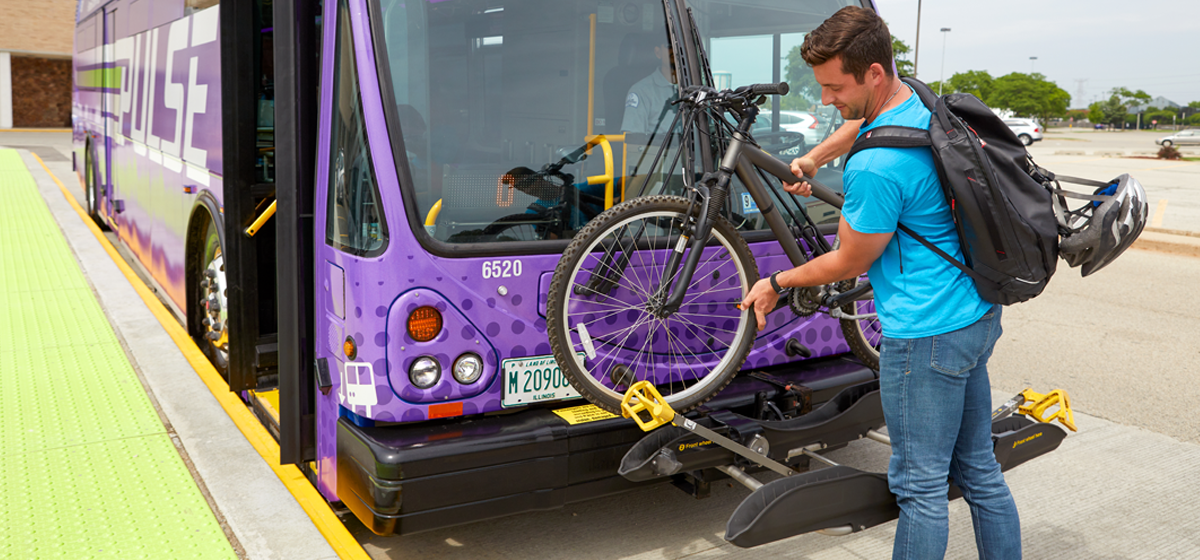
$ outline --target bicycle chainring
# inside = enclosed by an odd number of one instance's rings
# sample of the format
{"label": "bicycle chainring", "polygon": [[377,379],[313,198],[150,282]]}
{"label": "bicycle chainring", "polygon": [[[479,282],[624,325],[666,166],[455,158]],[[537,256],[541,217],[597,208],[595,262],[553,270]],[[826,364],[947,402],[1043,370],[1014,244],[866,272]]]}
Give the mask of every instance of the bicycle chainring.
{"label": "bicycle chainring", "polygon": [[819,302],[813,300],[810,296],[810,290],[801,288],[791,289],[789,300],[789,305],[794,314],[800,317],[806,317],[811,315],[820,310],[820,306]]}

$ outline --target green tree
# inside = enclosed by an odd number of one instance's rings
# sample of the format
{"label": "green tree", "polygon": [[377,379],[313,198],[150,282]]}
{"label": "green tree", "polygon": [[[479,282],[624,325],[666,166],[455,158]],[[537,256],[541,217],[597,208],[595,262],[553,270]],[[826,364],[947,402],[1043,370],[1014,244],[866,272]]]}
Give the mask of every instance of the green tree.
{"label": "green tree", "polygon": [[984,101],[991,107],[1011,110],[1018,115],[1033,117],[1045,124],[1051,118],[1065,116],[1070,99],[1070,94],[1040,74],[1012,73],[994,80],[991,91]]}
{"label": "green tree", "polygon": [[1193,101],[1189,103],[1188,103],[1187,107],[1195,109],[1200,109],[1200,101]]}
{"label": "green tree", "polygon": [[1130,119],[1129,110],[1130,106],[1136,103],[1145,103],[1151,100],[1151,96],[1142,90],[1132,91],[1123,87],[1118,87],[1110,91],[1110,96],[1108,100],[1093,103],[1090,107],[1089,117],[1092,122],[1101,123],[1106,123],[1121,127],[1126,123],[1132,124],[1136,122],[1136,115]]}
{"label": "green tree", "polygon": [[892,49],[897,71],[902,76],[913,76],[913,62],[907,59],[911,49],[907,44],[897,38],[893,34],[892,39]]}
{"label": "green tree", "polygon": [[1120,99],[1115,95],[1111,95],[1108,100],[1096,102],[1089,106],[1089,119],[1094,123],[1103,123],[1113,125],[1118,125],[1124,123],[1124,118],[1127,112],[1127,107],[1121,103]]}
{"label": "green tree", "polygon": [[956,73],[947,81],[945,93],[969,93],[975,96],[981,100],[986,100],[990,97],[993,88],[994,78],[986,71],[973,71]]}
{"label": "green tree", "polygon": [[1196,113],[1185,119],[1184,124],[1191,126],[1200,126],[1200,113]]}
{"label": "green tree", "polygon": [[[1152,109],[1143,113],[1141,121],[1144,127],[1148,126],[1155,128],[1160,125],[1169,125],[1173,123],[1173,119],[1178,115],[1173,109]],[[1150,124],[1157,120],[1157,125]]]}
{"label": "green tree", "polygon": [[810,111],[814,105],[819,104],[821,95],[820,88],[811,69],[801,56],[801,48],[798,44],[787,53],[784,77],[790,88],[789,94],[781,99],[781,109]]}
{"label": "green tree", "polygon": [[[787,53],[784,77],[790,88],[790,93],[781,99],[781,108],[785,110],[796,110],[809,111],[815,109],[820,102],[821,95],[820,86],[817,82],[810,67],[803,59],[800,53],[800,45],[796,45]],[[910,46],[892,35],[892,43],[897,71],[902,76],[912,76],[913,63],[907,60],[907,56],[910,51]]]}

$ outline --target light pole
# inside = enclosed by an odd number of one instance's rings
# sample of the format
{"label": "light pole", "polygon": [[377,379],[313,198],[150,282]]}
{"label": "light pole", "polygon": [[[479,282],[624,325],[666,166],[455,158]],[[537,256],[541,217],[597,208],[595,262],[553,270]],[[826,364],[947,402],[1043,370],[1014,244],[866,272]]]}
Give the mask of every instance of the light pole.
{"label": "light pole", "polygon": [[919,51],[920,29],[921,0],[918,0],[917,28],[916,31],[916,39],[914,51],[914,61],[913,78],[917,80],[917,73],[919,61]]}
{"label": "light pole", "polygon": [[939,79],[939,97],[942,93],[942,89],[944,81],[944,64],[946,41],[946,34],[951,31],[952,28],[944,27],[939,30],[943,33],[943,52],[941,68],[941,73]]}
{"label": "light pole", "polygon": [[1031,76],[1034,72],[1034,69],[1035,61],[1039,58],[1036,56],[1032,56],[1028,58],[1031,60]]}

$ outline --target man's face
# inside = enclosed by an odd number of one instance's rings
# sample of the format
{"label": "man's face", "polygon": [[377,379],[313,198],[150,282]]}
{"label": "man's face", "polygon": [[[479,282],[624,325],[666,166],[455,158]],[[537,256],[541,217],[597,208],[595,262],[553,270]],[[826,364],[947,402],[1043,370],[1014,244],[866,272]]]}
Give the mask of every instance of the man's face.
{"label": "man's face", "polygon": [[675,68],[673,54],[673,50],[668,45],[665,44],[655,47],[655,55],[660,61],[660,70],[663,76],[668,79],[671,83],[676,83]]}
{"label": "man's face", "polygon": [[833,105],[839,110],[843,118],[851,120],[864,118],[868,110],[868,105],[871,100],[874,81],[874,66],[866,72],[863,83],[858,83],[853,74],[843,72],[841,57],[839,56],[813,67],[814,76],[821,87],[821,101],[823,105]]}

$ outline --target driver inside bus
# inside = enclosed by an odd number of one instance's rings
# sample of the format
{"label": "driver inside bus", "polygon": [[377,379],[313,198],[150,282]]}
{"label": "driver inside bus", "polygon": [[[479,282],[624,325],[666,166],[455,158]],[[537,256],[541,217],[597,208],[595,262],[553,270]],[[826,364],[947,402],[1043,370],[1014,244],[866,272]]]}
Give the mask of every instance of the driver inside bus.
{"label": "driver inside bus", "polygon": [[661,61],[659,67],[631,87],[626,97],[624,113],[621,128],[624,133],[651,134],[660,131],[674,120],[675,106],[671,103],[678,98],[673,50],[666,42],[662,42],[654,47],[655,56]]}

